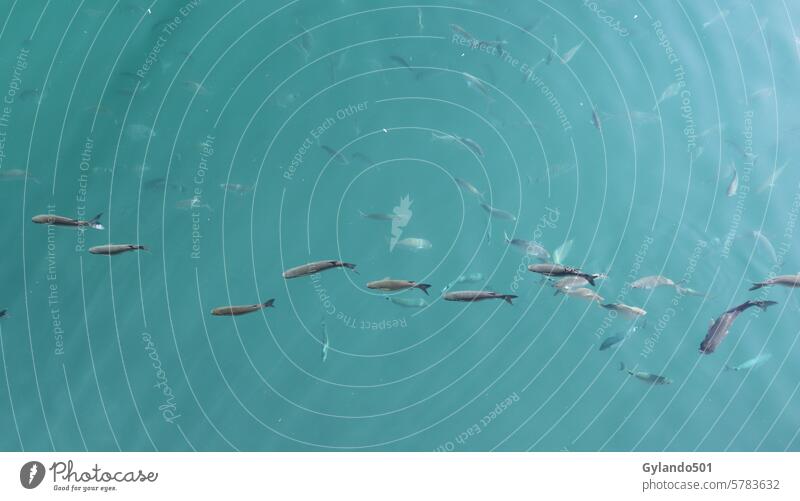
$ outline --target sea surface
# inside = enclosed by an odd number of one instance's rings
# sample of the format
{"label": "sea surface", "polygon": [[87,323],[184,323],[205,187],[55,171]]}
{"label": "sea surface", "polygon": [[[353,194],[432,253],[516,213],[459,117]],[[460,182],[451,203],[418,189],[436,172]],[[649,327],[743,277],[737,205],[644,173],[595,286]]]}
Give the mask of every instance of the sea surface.
{"label": "sea surface", "polygon": [[[0,228],[0,311],[0,451],[297,451],[330,450],[448,451],[800,451],[799,292],[781,285],[748,291],[752,282],[798,272],[800,49],[800,5],[789,1],[570,1],[251,0],[223,2],[188,0],[1,0],[0,10]],[[533,240],[564,264],[607,277],[585,286],[604,298],[593,301],[556,292],[549,279],[526,269],[540,260],[506,239]],[[778,302],[742,312],[713,354],[698,351],[712,320],[747,300]],[[290,267],[324,259],[356,264],[289,280],[281,274]],[[87,221],[99,214],[103,230],[32,223],[33,216],[49,214]],[[471,302],[445,301],[443,292],[480,289],[519,297]],[[388,277],[432,285],[424,290],[380,291],[365,284]],[[264,303],[270,298],[275,306],[236,317],[210,315],[215,307]],[[148,248],[112,256],[91,254],[90,247],[134,243]],[[666,276],[676,284],[646,290],[630,286],[639,277]],[[638,306],[648,314],[629,319],[599,303]],[[600,343],[614,334],[625,340],[601,352]],[[753,368],[726,370],[759,357]]]}

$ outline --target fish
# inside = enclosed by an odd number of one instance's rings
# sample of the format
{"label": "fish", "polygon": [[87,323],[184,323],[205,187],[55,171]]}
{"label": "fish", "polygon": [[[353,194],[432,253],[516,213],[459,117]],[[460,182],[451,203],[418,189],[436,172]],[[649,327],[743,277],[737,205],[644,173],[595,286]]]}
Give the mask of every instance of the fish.
{"label": "fish", "polygon": [[581,287],[588,284],[588,282],[585,278],[577,276],[569,276],[562,278],[553,284],[553,286],[556,290],[555,295],[574,289]]}
{"label": "fish", "polygon": [[40,184],[40,181],[36,178],[28,174],[27,171],[19,169],[0,169],[0,181],[8,181],[23,180],[27,179],[30,180],[36,184]]}
{"label": "fish", "polygon": [[561,244],[554,252],[553,257],[553,261],[557,264],[562,264],[563,261],[567,256],[571,250],[574,240],[570,239]]}
{"label": "fish", "polygon": [[465,291],[459,291],[449,292],[443,295],[443,299],[449,301],[474,302],[491,299],[502,299],[509,304],[513,304],[511,301],[519,296],[508,294],[501,294],[489,291],[473,291],[467,290]]}
{"label": "fish", "polygon": [[428,290],[431,286],[430,284],[418,283],[413,281],[389,279],[388,277],[380,280],[367,283],[367,288],[376,290],[387,291],[394,291],[405,290],[411,288],[417,288],[424,292],[427,295],[429,295]]}
{"label": "fish", "polygon": [[493,218],[503,220],[517,221],[516,216],[511,213],[504,210],[498,209],[491,206],[484,202],[481,202],[481,207]]}
{"label": "fish", "polygon": [[568,64],[582,46],[585,43],[582,41],[570,49],[561,57],[562,64]]}
{"label": "fish", "polygon": [[274,307],[274,303],[275,299],[268,299],[265,303],[243,306],[229,306],[214,308],[211,312],[212,315],[217,316],[236,316],[250,313],[269,307]]}
{"label": "fish", "polygon": [[484,279],[483,273],[478,272],[468,274],[460,276],[443,288],[443,292],[453,287],[454,285],[462,283],[475,283],[482,282]]}
{"label": "fish", "polygon": [[735,366],[725,365],[725,371],[741,371],[754,369],[759,367],[763,365],[772,358],[772,355],[768,353],[762,353],[757,356],[746,361],[740,364]]}
{"label": "fish", "polygon": [[378,213],[365,213],[359,210],[359,214],[362,218],[367,219],[385,221],[393,221],[398,217],[394,214]]}
{"label": "fish", "polygon": [[732,164],[733,173],[733,177],[730,182],[727,189],[726,193],[728,197],[735,197],[738,191],[739,181],[737,169]]}
{"label": "fish", "polygon": [[424,299],[420,298],[408,298],[391,296],[387,296],[386,299],[393,303],[403,307],[410,308],[425,308],[428,304]]}
{"label": "fish", "polygon": [[186,188],[180,184],[168,183],[166,178],[162,177],[149,180],[143,184],[143,188],[150,190],[159,190],[164,189],[168,187],[175,189],[181,192],[184,192]]}
{"label": "fish", "polygon": [[336,150],[326,145],[321,145],[321,148],[325,150],[328,154],[340,164],[343,165],[348,165],[349,163],[346,157]]}
{"label": "fish", "polygon": [[576,276],[584,278],[587,282],[593,286],[595,285],[595,280],[600,277],[596,275],[586,273],[576,268],[555,264],[543,263],[541,264],[533,264],[528,266],[529,271],[552,277],[557,277]]}
{"label": "fish", "polygon": [[392,55],[388,57],[393,61],[406,68],[412,72],[412,73],[415,71],[405,59],[400,56],[394,55]]}
{"label": "fish", "polygon": [[624,336],[616,335],[612,335],[603,340],[599,348],[599,351],[604,351],[624,341]]}
{"label": "fish", "polygon": [[450,24],[450,27],[453,32],[458,35],[465,39],[470,40],[476,40],[474,36],[472,35],[459,25],[455,24]]}
{"label": "fish", "polygon": [[475,141],[469,138],[459,137],[457,139],[477,155],[482,158],[484,157],[484,152],[481,146]]}
{"label": "fish", "polygon": [[769,189],[774,188],[776,182],[789,163],[787,160],[782,166],[778,168],[773,170],[768,179],[758,188],[757,193],[761,193]]}
{"label": "fish", "polygon": [[485,96],[489,98],[489,88],[483,81],[472,75],[466,72],[462,72],[468,87],[469,87],[478,91]]}
{"label": "fish", "polygon": [[620,363],[620,370],[626,372],[630,375],[644,382],[654,385],[665,385],[672,384],[673,381],[663,376],[658,375],[646,372],[634,372],[631,370],[626,370],[624,363]]}
{"label": "fish", "polygon": [[249,192],[253,191],[254,187],[249,185],[237,184],[226,184],[222,183],[224,184],[220,184],[220,187],[226,191],[242,195]]}
{"label": "fish", "polygon": [[644,316],[648,313],[645,310],[639,307],[632,306],[621,303],[610,303],[606,304],[601,304],[600,306],[606,309],[618,312],[624,317],[629,318],[636,318]]}
{"label": "fish", "polygon": [[720,317],[713,321],[700,345],[700,352],[704,354],[710,354],[714,352],[728,334],[733,323],[740,313],[752,307],[757,307],[764,311],[770,306],[777,304],[775,301],[759,300],[749,300],[741,304],[724,312]]}
{"label": "fish", "polygon": [[327,260],[323,261],[317,261],[291,268],[283,272],[282,276],[286,279],[296,278],[314,274],[331,269],[339,267],[352,270],[357,273],[355,264],[334,260]]}
{"label": "fish", "polygon": [[550,64],[558,51],[558,40],[556,34],[553,34],[552,39],[552,45],[545,59],[545,64],[548,65]]}
{"label": "fish", "polygon": [[592,290],[584,287],[578,288],[570,288],[561,290],[562,293],[570,297],[575,297],[588,300],[593,301],[600,303],[605,300],[604,298]]}
{"label": "fish", "polygon": [[114,255],[132,251],[142,250],[147,252],[149,249],[143,245],[127,244],[111,244],[92,247],[88,250],[91,254],[102,255]]}
{"label": "fish", "polygon": [[595,107],[592,111],[592,123],[597,130],[602,130],[602,126],[601,122],[600,117]]}
{"label": "fish", "polygon": [[454,178],[455,182],[465,191],[470,194],[482,201],[484,198],[484,194],[477,189],[474,185],[467,181],[463,179],[459,178]]}
{"label": "fish", "polygon": [[661,103],[665,100],[672,97],[676,96],[684,85],[683,81],[678,81],[671,84],[664,90],[654,106],[653,106],[652,110],[656,110]]}
{"label": "fish", "polygon": [[177,201],[175,205],[177,209],[184,210],[207,209],[213,212],[212,207],[206,203],[202,203],[202,200],[200,196],[194,196],[193,198],[187,199]]}
{"label": "fish", "polygon": [[656,276],[649,276],[638,279],[631,283],[631,288],[638,289],[648,290],[663,286],[668,286],[675,287],[678,285],[672,280],[663,276],[658,275]]}
{"label": "fish", "polygon": [[403,248],[416,251],[419,250],[428,250],[432,248],[432,243],[426,239],[422,238],[414,237],[410,237],[399,240],[395,244],[395,245]]}
{"label": "fish", "polygon": [[730,10],[726,9],[722,9],[724,10],[720,10],[718,14],[709,20],[703,23],[702,28],[704,30],[717,22],[726,18],[730,14]]}
{"label": "fish", "polygon": [[512,239],[505,231],[504,233],[505,242],[519,249],[527,255],[533,256],[544,261],[549,260],[551,256],[549,252],[541,245],[536,242],[514,238]]}
{"label": "fish", "polygon": [[773,262],[777,264],[778,258],[774,247],[768,238],[762,233],[758,230],[753,230],[752,234],[757,243],[761,245],[769,254]]}
{"label": "fish", "polygon": [[323,364],[327,359],[330,346],[330,342],[325,322],[322,322],[323,334],[322,353],[321,357]]}
{"label": "fish", "polygon": [[795,275],[786,275],[778,276],[759,282],[754,283],[749,289],[749,291],[757,290],[758,289],[775,285],[780,285],[792,288],[800,287],[800,274]]}
{"label": "fish", "polygon": [[62,226],[86,228],[87,227],[99,230],[103,230],[104,226],[98,222],[103,213],[101,213],[87,221],[79,220],[51,214],[34,216],[32,219],[33,223],[58,226]]}

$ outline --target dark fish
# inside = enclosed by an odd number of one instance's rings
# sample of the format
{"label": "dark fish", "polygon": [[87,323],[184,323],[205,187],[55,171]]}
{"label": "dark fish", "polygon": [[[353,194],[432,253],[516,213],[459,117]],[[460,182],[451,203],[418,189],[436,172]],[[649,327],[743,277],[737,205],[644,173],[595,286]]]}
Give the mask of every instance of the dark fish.
{"label": "dark fish", "polygon": [[595,279],[600,277],[598,275],[585,273],[578,269],[566,266],[548,263],[543,263],[541,264],[533,264],[528,266],[529,271],[547,276],[555,277],[574,276],[582,277],[593,286],[595,285]]}
{"label": "dark fish", "polygon": [[103,213],[101,213],[87,221],[79,220],[51,214],[34,216],[32,219],[33,222],[39,224],[44,224],[58,226],[81,227],[88,227],[100,230],[104,229],[103,225],[99,223],[99,220]]}
{"label": "dark fish", "polygon": [[114,255],[132,251],[142,250],[146,251],[148,250],[145,246],[129,244],[109,244],[111,245],[96,246],[89,249],[90,254],[107,255]]}
{"label": "dark fish", "polygon": [[700,352],[706,354],[713,353],[728,334],[729,330],[733,323],[740,313],[752,307],[757,307],[762,309],[762,311],[766,311],[769,306],[778,304],[774,301],[759,300],[755,301],[749,300],[729,310],[724,313],[712,323],[705,337],[700,345]]}
{"label": "dark fish", "polygon": [[270,299],[262,304],[258,304],[243,306],[233,306],[219,307],[212,310],[211,314],[215,316],[236,316],[254,312],[267,307],[274,307],[274,299]]}
{"label": "dark fish", "polygon": [[328,260],[326,261],[319,261],[306,264],[292,268],[283,272],[283,277],[286,279],[295,278],[313,274],[333,268],[341,267],[353,270],[355,272],[355,264],[332,260]]}
{"label": "dark fish", "polygon": [[371,158],[364,154],[359,152],[355,152],[351,155],[353,159],[361,161],[365,163],[370,164],[374,163]]}
{"label": "dark fish", "polygon": [[321,145],[322,148],[333,158],[338,162],[343,165],[349,165],[349,162],[346,157],[336,150],[326,145]]}
{"label": "dark fish", "polygon": [[599,351],[604,351],[618,344],[624,340],[624,337],[619,335],[612,335],[605,339],[604,339],[599,348]]}
{"label": "dark fish", "polygon": [[512,300],[518,297],[517,295],[504,294],[488,291],[456,291],[444,294],[443,299],[449,301],[475,302],[490,299],[502,299],[508,303],[513,305]]}
{"label": "dark fish", "polygon": [[414,72],[414,70],[406,60],[400,56],[395,55],[391,55],[390,58],[391,60],[408,69],[412,72]]}

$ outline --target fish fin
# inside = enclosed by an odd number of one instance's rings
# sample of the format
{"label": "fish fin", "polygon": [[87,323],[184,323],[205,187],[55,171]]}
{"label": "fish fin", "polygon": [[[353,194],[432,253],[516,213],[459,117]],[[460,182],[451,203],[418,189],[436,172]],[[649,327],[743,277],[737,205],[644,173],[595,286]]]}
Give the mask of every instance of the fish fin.
{"label": "fish fin", "polygon": [[756,301],[755,304],[758,307],[763,311],[767,311],[768,306],[776,305],[777,303],[776,301],[772,301],[766,300],[764,301]]}
{"label": "fish fin", "polygon": [[415,287],[420,289],[421,290],[427,295],[429,295],[428,290],[431,286],[430,284],[416,284]]}
{"label": "fish fin", "polygon": [[95,229],[101,230],[105,229],[103,225],[99,223],[100,218],[102,217],[103,213],[99,213],[99,214],[95,216],[95,217],[88,221],[88,226],[89,226]]}
{"label": "fish fin", "polygon": [[583,277],[593,286],[595,286],[595,276],[590,274],[587,274]]}
{"label": "fish fin", "polygon": [[625,371],[625,367],[626,369],[624,362],[619,362],[619,371]]}
{"label": "fish fin", "polygon": [[262,307],[266,308],[267,307],[274,307],[274,303],[275,299],[274,298],[268,300],[262,304]]}
{"label": "fish fin", "polygon": [[502,296],[503,300],[507,302],[508,304],[512,304],[513,306],[512,300],[518,297],[519,296],[507,294]]}

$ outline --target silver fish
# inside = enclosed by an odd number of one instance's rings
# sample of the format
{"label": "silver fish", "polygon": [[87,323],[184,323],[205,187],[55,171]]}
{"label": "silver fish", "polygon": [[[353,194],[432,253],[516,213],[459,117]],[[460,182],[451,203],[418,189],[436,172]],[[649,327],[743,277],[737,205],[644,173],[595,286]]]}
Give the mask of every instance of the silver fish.
{"label": "silver fish", "polygon": [[420,298],[408,298],[391,296],[387,296],[386,299],[393,303],[403,307],[410,308],[425,308],[428,304],[424,299]]}
{"label": "silver fish", "polygon": [[508,234],[504,232],[505,242],[519,249],[524,253],[542,260],[550,260],[550,253],[541,245],[536,242],[514,238],[512,239]]}
{"label": "silver fish", "polygon": [[27,179],[30,180],[36,184],[40,184],[40,181],[36,178],[28,174],[27,171],[19,169],[0,169],[0,181],[8,181],[23,180]]}
{"label": "silver fish", "polygon": [[325,322],[322,322],[323,334],[322,353],[321,358],[324,363],[327,359],[330,346],[330,340],[328,335],[327,328]]}
{"label": "silver fish", "polygon": [[519,296],[508,294],[501,294],[489,291],[455,291],[444,294],[443,299],[449,301],[473,302],[491,299],[502,299],[508,303],[513,305],[512,300]]}
{"label": "silver fish", "polygon": [[675,287],[677,284],[672,280],[666,277],[660,276],[649,276],[638,279],[631,284],[631,288],[648,290],[653,289],[662,286],[668,286]]}
{"label": "silver fish", "polygon": [[575,297],[592,301],[600,303],[604,300],[604,298],[592,290],[584,287],[578,288],[571,288],[562,290],[563,294],[571,297]]}
{"label": "silver fish", "polygon": [[395,243],[395,246],[397,246],[411,250],[417,251],[418,250],[428,250],[432,248],[432,243],[426,239],[422,238],[414,237],[409,237],[400,240]]}
{"label": "silver fish", "polygon": [[504,220],[516,221],[516,217],[511,213],[504,210],[498,209],[491,206],[481,201],[481,206],[492,218]]}
{"label": "silver fish", "polygon": [[467,192],[482,201],[484,197],[483,193],[480,192],[474,185],[467,181],[463,179],[459,178],[453,178],[459,186]]}
{"label": "silver fish", "polygon": [[603,308],[618,312],[625,318],[636,318],[647,315],[647,312],[645,310],[639,307],[631,306],[621,303],[610,303],[606,304],[600,304]]}
{"label": "silver fish", "polygon": [[411,288],[415,288],[419,289],[428,295],[428,289],[432,286],[429,284],[419,283],[407,280],[398,280],[387,278],[380,280],[374,281],[367,283],[367,288],[376,290],[387,291],[397,291]]}
{"label": "silver fish", "polygon": [[568,64],[582,46],[585,43],[582,41],[570,49],[561,57],[562,64]]}
{"label": "silver fish", "polygon": [[735,366],[725,365],[725,370],[732,371],[741,371],[754,369],[759,367],[763,365],[772,358],[772,355],[768,353],[764,353]]}
{"label": "silver fish", "polygon": [[91,228],[99,230],[103,230],[104,226],[98,222],[103,213],[101,213],[87,221],[79,220],[51,214],[33,216],[32,220],[34,223],[58,226],[76,227],[83,228]]}
{"label": "silver fish", "polygon": [[760,300],[755,301],[749,300],[729,310],[728,310],[715,320],[712,323],[705,337],[700,345],[700,352],[704,354],[712,354],[728,334],[729,330],[733,323],[740,313],[752,307],[757,307],[765,311],[770,306],[777,304],[777,302]]}
{"label": "silver fish", "polygon": [[326,260],[309,263],[292,268],[289,269],[283,272],[283,278],[288,279],[310,275],[334,268],[340,267],[352,270],[357,273],[355,269],[356,265],[351,263],[333,260]]}
{"label": "silver fish", "polygon": [[599,351],[604,351],[624,341],[624,336],[616,335],[612,335],[605,339],[604,339],[599,348]]}
{"label": "silver fish", "polygon": [[274,307],[274,298],[264,302],[265,303],[243,306],[229,306],[214,308],[211,312],[212,315],[217,316],[236,316],[250,313],[269,307]]}
{"label": "silver fish", "polygon": [[753,284],[749,289],[751,291],[770,286],[779,285],[793,288],[800,287],[800,274],[795,275],[786,275],[778,276],[759,282]]}
{"label": "silver fish", "polygon": [[733,177],[728,186],[726,193],[728,197],[735,197],[738,192],[739,181],[737,169],[732,165],[733,171]]}
{"label": "silver fish", "polygon": [[570,239],[561,244],[554,252],[553,257],[553,261],[557,264],[562,264],[568,255],[571,250],[574,240]]}

